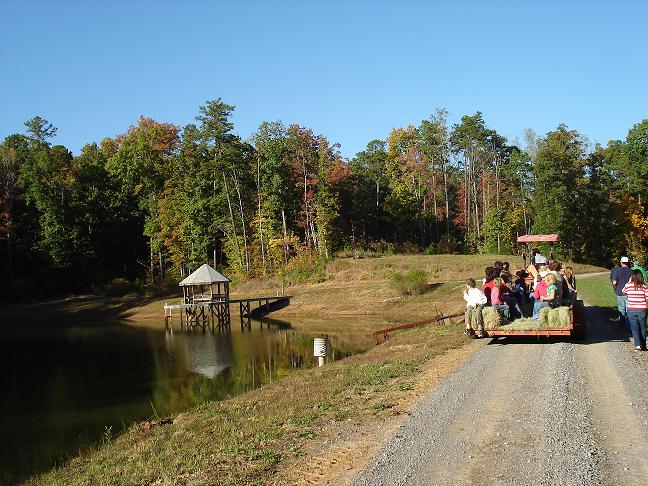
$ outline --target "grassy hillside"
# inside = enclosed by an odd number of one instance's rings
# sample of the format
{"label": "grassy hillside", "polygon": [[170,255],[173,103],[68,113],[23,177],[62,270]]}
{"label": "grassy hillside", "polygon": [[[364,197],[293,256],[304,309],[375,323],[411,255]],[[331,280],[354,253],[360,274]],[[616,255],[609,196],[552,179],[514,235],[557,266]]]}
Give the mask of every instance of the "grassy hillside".
{"label": "grassy hillside", "polygon": [[[290,306],[270,316],[275,319],[286,320],[296,329],[369,335],[374,331],[392,324],[424,319],[438,312],[451,313],[463,310],[462,283],[467,277],[481,278],[485,267],[497,260],[509,261],[513,270],[522,266],[520,258],[509,255],[394,255],[377,258],[355,259],[335,259],[327,264],[323,281],[319,283],[306,283],[282,288],[281,281],[277,278],[250,281],[234,285],[232,295],[240,297],[246,296],[279,295],[282,291],[292,297]],[[141,298],[133,294],[122,298],[106,298],[94,296],[84,296],[47,303],[9,306],[5,309],[5,329],[13,327],[24,330],[34,323],[46,323],[48,328],[54,325],[99,325],[108,320],[119,321],[133,325],[161,326],[163,321],[163,306],[165,302],[177,302],[180,298],[180,291],[161,298]],[[423,295],[401,296],[389,282],[393,272],[406,272],[413,269],[422,269],[427,274],[428,290]],[[608,270],[588,265],[572,264],[577,275]],[[232,305],[233,316],[236,320],[237,307]]]}
{"label": "grassy hillside", "polygon": [[[495,260],[509,261],[514,272],[522,267],[521,258],[509,255],[395,255],[369,259],[336,259],[329,263],[326,269],[326,280],[320,283],[294,286],[285,288],[285,293],[292,296],[291,305],[272,316],[279,318],[307,317],[311,318],[379,316],[390,322],[422,319],[437,311],[454,312],[463,308],[462,285],[467,277],[483,278],[484,268],[493,264]],[[400,296],[390,283],[390,276],[395,272],[404,272],[418,268],[424,270],[431,285],[429,292],[416,296]],[[254,281],[237,286],[236,293],[242,295],[273,295],[282,288],[278,281],[258,282]],[[606,269],[590,265],[567,263],[573,266],[577,275],[587,273],[606,271]]]}

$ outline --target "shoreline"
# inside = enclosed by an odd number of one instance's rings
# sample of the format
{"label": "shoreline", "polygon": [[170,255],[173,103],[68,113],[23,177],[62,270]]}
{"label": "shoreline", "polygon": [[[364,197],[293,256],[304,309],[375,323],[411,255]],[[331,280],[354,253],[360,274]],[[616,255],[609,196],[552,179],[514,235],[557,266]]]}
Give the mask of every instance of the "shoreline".
{"label": "shoreline", "polygon": [[[478,345],[461,334],[461,326],[430,326],[390,338],[387,343],[319,368],[297,370],[274,383],[219,402],[207,402],[193,409],[153,424],[147,422],[135,424],[112,442],[82,455],[42,475],[27,479],[26,484],[105,484],[108,477],[112,484],[150,483],[160,478],[171,483],[180,480],[208,485],[217,479],[225,483],[265,483],[290,484],[306,458],[325,447],[332,446],[343,433],[347,442],[355,440],[353,432],[361,433],[391,421],[407,411],[413,399],[431,387],[432,383],[423,379],[422,370],[439,369],[435,365],[447,352]],[[455,368],[445,365],[448,373]],[[214,461],[221,466],[214,471]]]}
{"label": "shoreline", "polygon": [[[369,346],[365,352],[328,364],[324,368],[299,370],[270,385],[221,401],[205,403],[158,425],[147,422],[135,424],[111,443],[88,452],[46,473],[26,479],[28,484],[102,483],[102,478],[109,477],[117,484],[147,483],[161,478],[165,481],[189,481],[208,485],[216,479],[231,483],[268,481],[277,484],[294,484],[296,471],[311,468],[310,459],[327,462],[325,450],[335,451],[358,442],[358,434],[376,435],[391,419],[407,412],[407,404],[439,381],[421,379],[424,370],[437,368],[456,351],[466,357],[480,344],[462,336],[463,325],[432,325],[397,334],[379,346]],[[461,282],[434,282],[427,293],[418,296],[398,297],[384,278],[345,282],[339,271],[327,282],[292,287],[295,303],[269,316],[274,319],[288,321],[294,331],[363,335],[370,342],[372,333],[390,324],[416,321],[438,310],[448,312],[465,305],[460,294]],[[155,327],[163,322],[162,308],[166,298],[150,300],[144,305],[123,305],[135,299],[111,299],[110,303],[118,313],[113,322],[134,327]],[[81,318],[80,326],[101,304],[101,298],[87,297],[82,299],[71,299],[72,304],[86,304],[76,308],[61,309],[63,319]],[[473,256],[469,266],[458,273],[473,274],[477,258]],[[214,457],[221,466],[214,470]],[[358,302],[369,302],[373,305],[359,306]],[[455,368],[443,365],[449,374]],[[344,473],[333,467],[332,474]],[[232,326],[238,325],[234,313]],[[206,446],[206,451],[191,452]],[[413,257],[414,264],[421,260]]]}

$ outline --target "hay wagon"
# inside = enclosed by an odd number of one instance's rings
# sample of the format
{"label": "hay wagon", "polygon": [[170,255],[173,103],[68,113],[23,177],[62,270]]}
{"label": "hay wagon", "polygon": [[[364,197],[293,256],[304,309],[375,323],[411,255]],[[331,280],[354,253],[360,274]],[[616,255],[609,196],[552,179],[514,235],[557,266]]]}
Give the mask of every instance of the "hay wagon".
{"label": "hay wagon", "polygon": [[[507,323],[502,323],[500,318],[496,315],[484,316],[486,336],[491,337],[522,336],[572,336],[576,338],[584,337],[586,324],[583,301],[577,301],[572,305],[559,307],[554,309],[545,308],[540,310],[540,319],[520,318]],[[550,258],[553,258],[553,246],[560,241],[560,237],[557,233],[549,235],[524,235],[517,238],[518,244],[526,244],[529,252],[532,243],[548,244],[550,248]],[[525,270],[531,281],[538,272],[530,260],[528,263],[526,251],[522,256]],[[495,309],[484,308],[485,313],[496,312]]]}
{"label": "hay wagon", "polygon": [[[540,319],[536,320],[528,318],[522,318],[516,319],[508,323],[497,323],[486,326],[485,332],[488,337],[529,336],[572,336],[576,338],[582,338],[585,334],[585,323],[584,306],[582,301],[577,301],[574,305],[566,306],[562,306],[554,309],[546,308],[540,310]],[[494,308],[489,308],[496,312]],[[489,322],[486,318],[484,322]]]}

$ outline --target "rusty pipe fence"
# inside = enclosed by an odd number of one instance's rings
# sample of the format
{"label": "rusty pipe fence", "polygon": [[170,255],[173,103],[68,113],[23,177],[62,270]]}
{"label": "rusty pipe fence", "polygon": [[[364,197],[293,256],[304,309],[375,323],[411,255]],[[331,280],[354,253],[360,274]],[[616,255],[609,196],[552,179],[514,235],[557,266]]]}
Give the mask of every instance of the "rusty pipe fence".
{"label": "rusty pipe fence", "polygon": [[462,312],[446,315],[437,311],[437,315],[430,319],[402,325],[388,328],[377,331],[373,334],[375,345],[379,344],[387,340],[389,333],[409,329],[420,326],[432,324],[440,322],[445,325],[447,320],[464,315],[464,313]]}

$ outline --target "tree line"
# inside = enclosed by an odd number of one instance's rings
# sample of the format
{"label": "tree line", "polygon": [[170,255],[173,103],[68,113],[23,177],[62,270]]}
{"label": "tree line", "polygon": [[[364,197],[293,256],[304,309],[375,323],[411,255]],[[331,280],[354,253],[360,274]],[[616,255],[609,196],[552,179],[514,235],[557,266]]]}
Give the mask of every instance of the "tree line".
{"label": "tree line", "polygon": [[645,262],[648,250],[648,218],[644,207],[648,189],[648,119],[631,126],[625,139],[592,146],[584,135],[563,125],[541,137],[527,129],[523,141],[511,142],[487,126],[481,112],[466,116],[451,127],[443,108],[418,124],[394,128],[384,140],[374,139],[350,161],[340,156],[339,145],[305,127],[275,121],[262,123],[247,141],[236,134],[231,119],[234,108],[218,98],[201,106],[194,122],[182,128],[143,117],[121,135],[85,145],[78,156],[63,146],[54,144],[57,128],[39,116],[25,122],[25,133],[8,135],[0,145],[0,227],[3,294],[81,291],[118,277],[152,283],[183,275],[208,261],[242,278],[284,275],[319,266],[342,249],[439,253],[514,253],[516,235],[530,233],[560,233],[563,237],[559,257],[604,264],[623,252]]}

